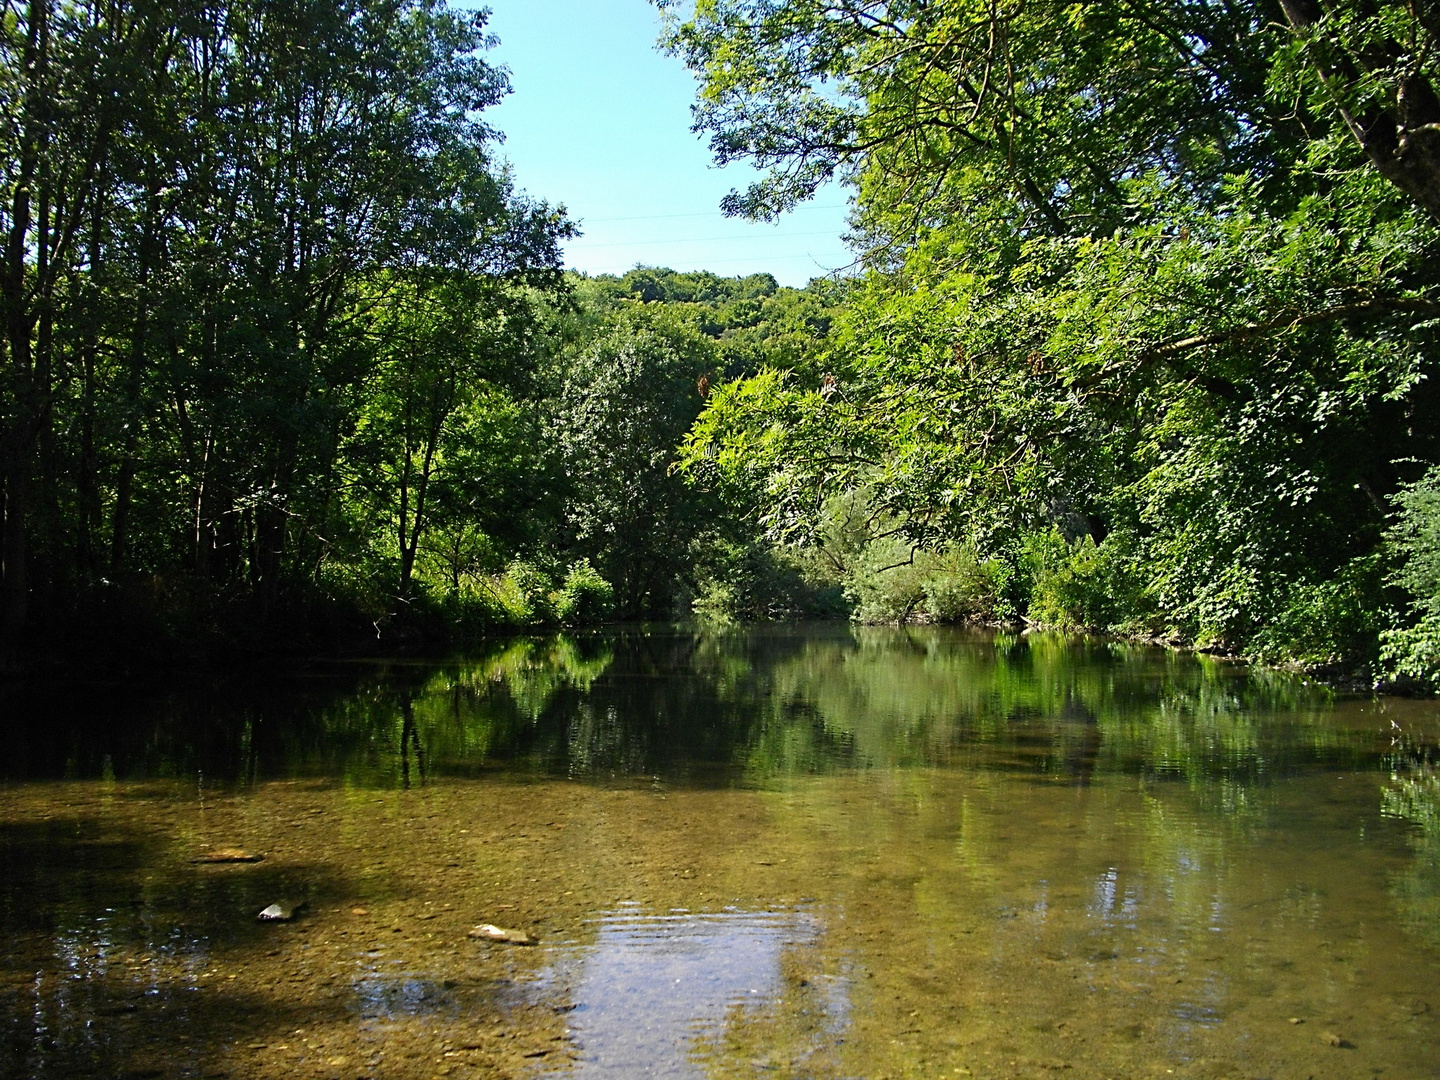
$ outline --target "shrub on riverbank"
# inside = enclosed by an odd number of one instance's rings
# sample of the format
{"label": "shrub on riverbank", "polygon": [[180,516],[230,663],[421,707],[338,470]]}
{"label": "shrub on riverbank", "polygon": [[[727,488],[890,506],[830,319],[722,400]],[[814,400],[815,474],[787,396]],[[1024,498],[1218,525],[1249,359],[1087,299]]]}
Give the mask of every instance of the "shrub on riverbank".
{"label": "shrub on riverbank", "polygon": [[1397,497],[1398,514],[1387,538],[1396,562],[1388,583],[1406,591],[1410,601],[1398,624],[1382,634],[1381,660],[1387,674],[1440,685],[1440,466],[1432,467],[1420,481],[1404,489]]}
{"label": "shrub on riverbank", "polygon": [[981,560],[972,547],[951,544],[938,552],[914,550],[897,538],[883,538],[866,545],[844,579],[846,595],[854,604],[853,617],[863,623],[889,623],[913,621],[954,622],[997,622],[1016,617],[1006,592],[1015,571],[1001,559]]}
{"label": "shrub on riverbank", "polygon": [[613,609],[614,591],[612,584],[604,579],[591,565],[588,559],[582,559],[571,565],[559,590],[553,594],[553,609],[557,619],[562,625],[571,626],[603,621],[609,617]]}

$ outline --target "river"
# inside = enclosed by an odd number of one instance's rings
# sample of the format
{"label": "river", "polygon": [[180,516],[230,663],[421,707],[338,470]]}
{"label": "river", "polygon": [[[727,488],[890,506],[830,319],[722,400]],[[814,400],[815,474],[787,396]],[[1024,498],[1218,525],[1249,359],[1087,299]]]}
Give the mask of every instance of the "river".
{"label": "river", "polygon": [[[886,629],[829,625],[727,629],[631,628],[503,641],[451,659],[329,662],[155,682],[54,679],[0,690],[0,1077],[22,1078],[820,1078],[1440,1078],[1440,703],[1338,696],[1296,677],[1155,649],[1092,640],[934,628]],[[530,946],[469,936],[482,923],[537,940]],[[272,904],[299,908],[290,922],[259,922],[256,913]]]}

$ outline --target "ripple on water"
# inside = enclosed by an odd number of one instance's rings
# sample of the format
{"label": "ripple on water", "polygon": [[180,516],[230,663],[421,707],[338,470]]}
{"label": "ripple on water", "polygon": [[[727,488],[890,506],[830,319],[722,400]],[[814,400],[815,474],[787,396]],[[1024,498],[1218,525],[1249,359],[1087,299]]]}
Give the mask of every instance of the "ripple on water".
{"label": "ripple on water", "polygon": [[[569,1026],[582,1056],[563,1072],[566,1076],[687,1078],[705,1076],[711,1047],[724,1036],[726,1027],[743,1022],[745,1013],[771,1008],[783,994],[782,956],[787,949],[813,945],[822,930],[819,921],[808,911],[746,911],[731,907],[719,912],[651,914],[631,904],[591,920],[598,932],[594,943],[558,963],[569,969],[574,1005]],[[844,993],[832,993],[826,1007],[831,1030],[844,1028]]]}

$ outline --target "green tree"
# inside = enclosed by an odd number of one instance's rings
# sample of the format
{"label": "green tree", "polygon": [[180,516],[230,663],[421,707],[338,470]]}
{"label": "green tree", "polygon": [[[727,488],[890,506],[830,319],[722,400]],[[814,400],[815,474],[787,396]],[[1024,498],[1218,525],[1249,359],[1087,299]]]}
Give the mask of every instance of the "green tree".
{"label": "green tree", "polygon": [[[526,304],[494,299],[559,288],[564,213],[523,198],[489,155],[496,134],[480,117],[508,91],[507,73],[487,62],[486,13],[457,11],[436,0],[283,0],[153,0],[120,6],[39,0],[3,8],[0,31],[0,229],[4,231],[0,462],[4,499],[0,623],[6,649],[16,647],[32,612],[58,628],[81,604],[168,603],[184,591],[266,612],[305,592],[336,551],[355,427],[390,358],[364,337],[363,326],[432,323],[429,292],[384,294],[379,282],[442,281],[488,325]],[[424,510],[411,498],[404,513],[409,563],[435,501],[427,490]],[[459,363],[439,327],[426,328],[430,371]],[[491,338],[486,364],[505,366],[508,347]]]}
{"label": "green tree", "polygon": [[145,63],[151,51],[163,48],[166,5],[143,5],[133,12],[80,3],[34,0],[0,8],[0,266],[0,464],[4,509],[0,530],[0,643],[13,643],[26,625],[32,581],[31,520],[35,515],[35,478],[51,439],[56,386],[67,381],[56,349],[78,304],[93,305],[93,297],[78,288],[78,265],[97,256],[96,220],[107,208],[106,164],[128,116],[145,101]]}
{"label": "green tree", "polygon": [[[1354,94],[1418,146],[1433,67],[1424,13],[1391,3],[1372,16],[1336,3],[1319,22],[1288,24],[1265,5],[1033,5],[719,0],[697,4],[686,21],[673,3],[669,42],[703,78],[697,117],[721,160],[749,156],[769,174],[727,208],[763,216],[783,209],[837,173],[854,183],[872,271],[849,296],[824,359],[778,367],[717,391],[687,446],[688,469],[731,476],[768,493],[767,523],[778,538],[819,543],[835,498],[862,492],[876,524],[923,548],[961,541],[1022,571],[1028,539],[1057,532],[1070,553],[1042,607],[1080,605],[1058,620],[1148,630],[1236,649],[1269,625],[1300,617],[1320,590],[1370,556],[1381,538],[1387,496],[1440,449],[1423,417],[1434,413],[1435,229],[1427,202],[1375,162]],[[1124,605],[1094,605],[1073,590],[1090,579],[1124,582]],[[1381,63],[1379,47],[1395,40],[1414,50]]]}
{"label": "green tree", "polygon": [[1411,610],[1404,624],[1384,634],[1383,660],[1389,675],[1402,676],[1432,685],[1440,685],[1440,467],[1432,467],[1422,480],[1402,490],[1396,499],[1399,514],[1387,537],[1397,556],[1392,582],[1409,593]]}
{"label": "green tree", "polygon": [[[521,283],[470,273],[438,274],[417,270],[376,280],[377,297],[355,327],[373,356],[368,365],[370,376],[358,391],[355,430],[341,449],[348,489],[363,493],[364,521],[384,520],[389,526],[362,530],[385,538],[380,547],[397,560],[395,591],[402,602],[410,599],[417,560],[433,525],[449,526],[452,550],[467,525],[503,533],[503,520],[525,504],[525,464],[512,461],[507,442],[534,449],[536,434],[525,432],[518,404],[534,394],[536,294]],[[457,586],[461,558],[449,560],[452,591]],[[538,465],[538,454],[530,453],[531,467]]]}
{"label": "green tree", "polygon": [[709,494],[690,488],[673,468],[679,444],[701,409],[705,387],[717,377],[714,344],[674,314],[659,308],[628,306],[613,315],[601,333],[581,347],[568,364],[553,424],[569,493],[565,516],[577,550],[590,558],[603,577],[616,586],[616,607],[627,618],[668,612],[676,583],[690,559],[691,544],[716,524],[718,508]]}

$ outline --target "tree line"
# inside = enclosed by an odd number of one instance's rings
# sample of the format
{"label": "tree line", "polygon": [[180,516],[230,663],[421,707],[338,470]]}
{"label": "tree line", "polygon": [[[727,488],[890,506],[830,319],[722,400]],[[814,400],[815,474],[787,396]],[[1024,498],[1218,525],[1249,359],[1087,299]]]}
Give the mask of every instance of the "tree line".
{"label": "tree line", "polygon": [[[0,584],[0,628],[12,644],[48,618],[139,574],[179,570],[217,596],[242,593],[262,609],[277,604],[301,567],[322,565],[348,537],[340,493],[367,454],[396,475],[402,520],[427,498],[411,474],[437,410],[456,406],[446,374],[481,349],[498,369],[506,360],[487,344],[509,341],[506,326],[561,280],[559,243],[571,228],[560,212],[521,196],[489,156],[495,136],[479,116],[507,90],[505,73],[484,60],[484,18],[425,0],[345,2],[35,2],[5,5],[0,30],[3,274],[3,580]],[[383,393],[402,398],[395,428],[354,449],[367,403]],[[459,300],[469,326],[434,326],[426,317]],[[401,357],[425,352],[405,379],[391,376]]]}
{"label": "tree line", "polygon": [[129,3],[34,0],[4,5],[0,31],[0,284],[0,483],[3,494],[0,630],[8,660],[59,645],[188,654],[232,647],[324,647],[346,639],[403,641],[511,625],[671,614],[707,564],[703,549],[745,529],[739,516],[681,480],[669,466],[711,383],[759,369],[759,355],[782,355],[786,333],[809,341],[817,332],[797,310],[824,303],[763,276],[741,280],[653,271],[591,281],[564,272],[561,243],[577,231],[562,209],[525,196],[496,152],[501,136],[483,117],[509,90],[507,72],[489,61],[486,16],[433,1],[145,0]]}
{"label": "tree line", "polygon": [[1440,427],[1435,423],[1440,203],[1440,25],[1425,4],[1187,0],[1046,5],[940,0],[665,0],[665,43],[701,77],[695,120],[721,162],[750,158],[763,176],[726,200],[729,212],[771,219],[837,177],[852,188],[855,271],[791,290],[765,274],[739,278],[640,267],[620,277],[566,274],[560,249],[577,224],[516,186],[483,113],[508,91],[507,72],[489,62],[486,16],[427,0],[141,0],[5,2],[0,29],[0,426],[0,630],[9,657],[33,642],[304,643],[441,638],[484,628],[692,614],[741,619],[828,614],[878,621],[979,619],[1100,630],[1372,675],[1440,675]]}
{"label": "tree line", "polygon": [[483,117],[509,90],[508,73],[488,60],[487,15],[431,0],[133,0],[29,0],[0,8],[0,495],[0,638],[9,661],[44,642],[111,648],[134,641],[166,649],[442,636],[467,628],[671,613],[695,575],[697,538],[741,528],[668,468],[712,381],[758,368],[758,323],[783,323],[799,294],[773,281],[645,271],[595,282],[564,273],[561,244],[577,231],[562,209],[525,196],[496,152],[501,136]]}

